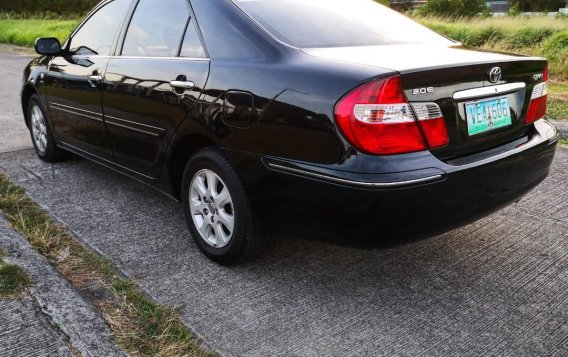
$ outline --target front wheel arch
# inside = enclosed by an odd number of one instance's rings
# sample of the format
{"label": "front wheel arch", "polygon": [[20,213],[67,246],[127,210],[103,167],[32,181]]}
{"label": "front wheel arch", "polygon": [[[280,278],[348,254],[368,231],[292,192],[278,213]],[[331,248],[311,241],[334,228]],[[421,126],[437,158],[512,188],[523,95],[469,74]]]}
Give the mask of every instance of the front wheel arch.
{"label": "front wheel arch", "polygon": [[22,110],[24,114],[24,118],[26,125],[29,130],[30,124],[29,120],[28,109],[29,103],[33,95],[37,95],[39,96],[38,92],[35,87],[31,84],[27,83],[22,90],[21,99]]}

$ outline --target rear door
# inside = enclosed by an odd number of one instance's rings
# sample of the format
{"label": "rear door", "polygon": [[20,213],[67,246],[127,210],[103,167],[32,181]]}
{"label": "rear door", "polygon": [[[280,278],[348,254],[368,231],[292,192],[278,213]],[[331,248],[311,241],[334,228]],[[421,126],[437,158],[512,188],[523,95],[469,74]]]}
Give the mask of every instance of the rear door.
{"label": "rear door", "polygon": [[209,62],[196,25],[188,0],[169,0],[166,7],[163,0],[140,0],[137,5],[125,34],[121,50],[109,62],[105,76],[104,109],[105,119],[112,143],[114,159],[118,164],[149,177],[159,177],[168,144],[177,127],[191,114],[207,80],[209,72]]}
{"label": "rear door", "polygon": [[53,58],[49,66],[49,70],[45,79],[46,94],[52,127],[56,138],[62,142],[84,152],[112,160],[111,146],[105,128],[102,111],[103,77],[112,47],[127,11],[131,4],[131,0],[114,0],[103,5],[92,14],[71,37],[67,45],[68,52],[63,56]]}

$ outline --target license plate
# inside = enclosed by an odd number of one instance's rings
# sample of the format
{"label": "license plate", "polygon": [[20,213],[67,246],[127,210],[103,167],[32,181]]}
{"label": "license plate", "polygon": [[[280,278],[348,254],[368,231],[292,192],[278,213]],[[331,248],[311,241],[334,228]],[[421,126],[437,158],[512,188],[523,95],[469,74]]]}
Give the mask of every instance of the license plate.
{"label": "license plate", "polygon": [[487,100],[465,103],[468,132],[470,136],[471,136],[504,127],[510,126],[512,122],[509,101],[508,97],[501,97]]}

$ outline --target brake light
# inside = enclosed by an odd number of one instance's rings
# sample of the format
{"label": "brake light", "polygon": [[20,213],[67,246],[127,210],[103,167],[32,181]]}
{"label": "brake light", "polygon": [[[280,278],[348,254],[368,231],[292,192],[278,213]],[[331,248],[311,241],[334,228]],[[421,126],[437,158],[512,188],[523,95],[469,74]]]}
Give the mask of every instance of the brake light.
{"label": "brake light", "polygon": [[421,127],[424,135],[428,144],[430,149],[447,146],[449,142],[449,138],[444,118],[440,108],[436,103],[413,103],[412,106]]}
{"label": "brake light", "polygon": [[530,124],[536,121],[541,119],[545,117],[547,106],[547,100],[548,78],[548,65],[546,65],[544,70],[543,77],[543,82],[538,84],[534,86],[533,91],[531,96],[531,100],[527,112],[525,120],[525,124]]}
{"label": "brake light", "polygon": [[438,105],[434,103],[409,104],[404,94],[399,76],[395,76],[367,83],[355,89],[342,98],[335,107],[335,117],[339,127],[349,142],[357,149],[368,154],[379,155],[388,155],[415,152],[448,145],[449,140],[444,119]]}

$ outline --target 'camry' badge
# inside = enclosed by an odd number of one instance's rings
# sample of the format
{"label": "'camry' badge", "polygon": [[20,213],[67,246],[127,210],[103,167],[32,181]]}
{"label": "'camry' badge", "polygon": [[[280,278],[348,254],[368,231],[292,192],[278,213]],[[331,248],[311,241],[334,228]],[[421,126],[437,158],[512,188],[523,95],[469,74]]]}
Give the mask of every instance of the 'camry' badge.
{"label": "'camry' badge", "polygon": [[499,82],[501,79],[502,75],[502,71],[500,67],[493,67],[489,72],[489,78],[490,82],[495,83]]}

